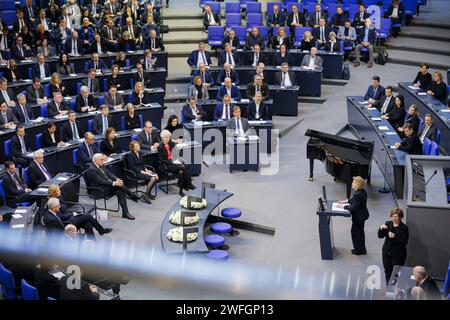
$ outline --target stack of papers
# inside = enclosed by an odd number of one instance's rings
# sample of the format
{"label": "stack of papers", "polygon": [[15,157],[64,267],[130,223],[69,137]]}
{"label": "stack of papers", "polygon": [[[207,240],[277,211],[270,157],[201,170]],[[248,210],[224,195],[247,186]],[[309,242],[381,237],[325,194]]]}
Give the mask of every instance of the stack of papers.
{"label": "stack of papers", "polygon": [[379,126],[378,128],[380,129],[378,130],[387,131],[390,129],[386,126]]}
{"label": "stack of papers", "polygon": [[368,107],[367,110],[373,111],[378,110],[374,107]]}
{"label": "stack of papers", "polygon": [[17,214],[22,213],[26,213],[27,210],[25,209],[17,209],[13,212]]}
{"label": "stack of papers", "polygon": [[24,228],[25,227],[24,224],[19,224],[15,225],[12,225],[13,230],[14,229],[19,228]]}
{"label": "stack of papers", "polygon": [[249,135],[248,138],[249,141],[255,141],[259,140],[259,137],[255,135]]}
{"label": "stack of papers", "polygon": [[248,99],[241,99],[241,102],[245,103],[249,103],[251,101]]}
{"label": "stack of papers", "polygon": [[418,92],[418,95],[425,96],[423,95],[427,95],[427,93],[425,92]]}
{"label": "stack of papers", "polygon": [[419,88],[421,87],[408,86],[408,88],[415,90],[421,89]]}
{"label": "stack of papers", "polygon": [[440,111],[444,113],[450,113],[450,109],[441,109]]}
{"label": "stack of papers", "polygon": [[332,211],[343,212],[348,212],[348,210],[341,208],[344,207],[346,205],[348,205],[348,203],[340,204],[337,202],[333,202],[332,205]]}
{"label": "stack of papers", "polygon": [[47,193],[48,192],[48,188],[41,187],[37,189],[37,192],[40,193]]}
{"label": "stack of papers", "polygon": [[133,131],[138,132],[142,132],[143,129],[139,128],[135,128],[134,130],[133,128]]}
{"label": "stack of papers", "polygon": [[77,77],[77,74],[68,74],[72,77]]}
{"label": "stack of papers", "polygon": [[380,121],[383,120],[379,117],[372,117],[371,120],[376,121]]}
{"label": "stack of papers", "polygon": [[59,280],[66,275],[62,272],[59,271],[54,273],[51,275]]}
{"label": "stack of papers", "polygon": [[247,122],[251,125],[260,124],[262,124],[266,122],[263,120],[252,120],[250,121]]}
{"label": "stack of papers", "polygon": [[31,120],[32,123],[36,123],[41,122],[45,119],[43,117],[39,117],[33,120]]}
{"label": "stack of papers", "polygon": [[17,214],[13,214],[12,217],[14,219],[18,219],[24,217],[20,214],[16,213]]}
{"label": "stack of papers", "polygon": [[390,131],[385,133],[388,135],[397,135],[397,133],[392,131]]}
{"label": "stack of papers", "polygon": [[64,177],[60,176],[62,177],[57,177],[57,180],[60,181],[65,181],[69,179],[68,177]]}
{"label": "stack of papers", "polygon": [[367,104],[370,102],[366,101],[363,101],[359,102],[359,104]]}

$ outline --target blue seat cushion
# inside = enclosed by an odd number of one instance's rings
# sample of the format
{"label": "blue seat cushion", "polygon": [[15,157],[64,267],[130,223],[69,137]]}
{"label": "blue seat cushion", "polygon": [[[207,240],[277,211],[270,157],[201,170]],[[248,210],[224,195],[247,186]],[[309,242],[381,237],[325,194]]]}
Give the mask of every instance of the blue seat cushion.
{"label": "blue seat cushion", "polygon": [[225,208],[221,211],[221,215],[224,217],[233,219],[236,218],[240,217],[242,213],[240,209],[231,207],[227,208]]}
{"label": "blue seat cushion", "polygon": [[218,234],[223,234],[231,232],[232,228],[230,224],[222,222],[218,222],[211,225],[211,231]]}
{"label": "blue seat cushion", "polygon": [[229,255],[227,251],[221,250],[212,250],[206,254],[207,257],[211,259],[218,260],[227,260]]}
{"label": "blue seat cushion", "polygon": [[225,239],[225,238],[219,235],[209,235],[205,237],[205,243],[209,246],[216,247],[220,247],[224,245]]}

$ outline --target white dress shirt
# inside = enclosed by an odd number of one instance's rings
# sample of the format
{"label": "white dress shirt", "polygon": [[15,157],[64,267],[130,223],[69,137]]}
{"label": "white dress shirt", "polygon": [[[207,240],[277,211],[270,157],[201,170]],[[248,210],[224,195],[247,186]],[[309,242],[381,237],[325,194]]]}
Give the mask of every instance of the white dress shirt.
{"label": "white dress shirt", "polygon": [[284,73],[283,71],[282,74],[282,84],[280,85],[287,87],[293,86],[292,85],[292,83],[290,79],[289,72]]}
{"label": "white dress shirt", "polygon": [[40,76],[41,80],[42,79],[46,77],[45,70],[45,64],[39,64]]}
{"label": "white dress shirt", "polygon": [[313,68],[315,68],[315,57],[310,56],[310,62],[308,67]]}
{"label": "white dress shirt", "polygon": [[231,110],[230,105],[226,105],[226,107],[224,104],[223,109],[223,110],[221,118],[222,120],[226,120],[230,119],[231,114]]}

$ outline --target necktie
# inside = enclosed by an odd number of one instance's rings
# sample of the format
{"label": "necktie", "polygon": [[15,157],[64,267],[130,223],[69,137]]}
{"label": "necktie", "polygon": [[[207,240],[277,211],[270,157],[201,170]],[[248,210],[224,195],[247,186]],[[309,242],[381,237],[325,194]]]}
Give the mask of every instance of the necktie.
{"label": "necktie", "polygon": [[91,145],[87,145],[87,147],[88,153],[90,158],[92,158],[93,154],[93,152],[91,148]]}
{"label": "necktie", "polygon": [[422,133],[421,138],[420,136],[420,140],[422,141],[423,144],[424,138],[425,138],[428,131],[430,127],[431,126],[426,126]]}
{"label": "necktie", "polygon": [[21,104],[21,108],[24,115],[25,122],[27,125],[30,121],[28,114],[24,106],[22,105]]}
{"label": "necktie", "polygon": [[23,137],[20,137],[19,139],[21,146],[21,150],[22,154],[26,154],[27,153],[25,143]]}
{"label": "necktie", "polygon": [[230,63],[231,65],[230,55],[231,54],[227,53],[227,63]]}
{"label": "necktie", "polygon": [[58,103],[56,103],[56,107],[58,112],[60,112],[61,111]]}
{"label": "necktie", "polygon": [[24,53],[22,47],[20,46],[19,48],[21,56],[24,57]]}
{"label": "necktie", "polygon": [[110,40],[113,40],[112,33],[112,32],[111,28],[108,28],[108,31]]}
{"label": "necktie", "polygon": [[152,38],[152,47],[150,47],[154,50],[156,46],[155,45],[155,40],[156,39]]}
{"label": "necktie", "polygon": [[226,110],[226,120],[228,120],[230,115],[229,114],[229,107],[228,106],[229,105],[225,106]]}
{"label": "necktie", "polygon": [[129,31],[132,39],[136,39],[134,37],[134,34],[132,26],[129,26]]}
{"label": "necktie", "polygon": [[89,78],[88,82],[89,92],[92,93],[93,93],[92,86],[92,82]]}
{"label": "necktie", "polygon": [[88,102],[87,98],[84,98],[85,107],[86,106],[88,106]]}
{"label": "necktie", "polygon": [[205,65],[209,65],[208,64],[206,60],[205,54],[206,53],[202,52],[202,58]]}
{"label": "necktie", "polygon": [[241,129],[240,122],[239,120],[241,119],[236,118],[236,130],[238,135],[241,135]]}
{"label": "necktie", "polygon": [[3,90],[2,91],[4,98],[5,101],[8,105],[10,101],[10,100],[9,96],[7,92],[8,91]]}
{"label": "necktie", "polygon": [[298,24],[298,15],[296,12],[294,15],[295,20],[294,18],[294,23],[297,24]]}
{"label": "necktie", "polygon": [[200,74],[202,75],[202,78],[204,84],[206,82],[205,77],[205,73]]}
{"label": "necktie", "polygon": [[30,18],[34,18],[33,10],[32,10],[30,6],[28,6],[28,10]]}
{"label": "necktie", "polygon": [[286,73],[283,72],[283,75],[282,86],[285,86]]}
{"label": "necktie", "polygon": [[8,122],[7,114],[6,113],[2,113],[3,118],[4,122],[4,124],[7,124]]}
{"label": "necktie", "polygon": [[375,99],[377,91],[377,87],[375,87],[374,90],[373,95],[373,99]]}
{"label": "necktie", "polygon": [[148,144],[151,144],[151,135],[147,133],[147,140]]}
{"label": "necktie", "polygon": [[316,24],[319,24],[320,18],[320,13],[317,12],[316,15]]}
{"label": "necktie", "polygon": [[103,130],[102,134],[104,135],[108,127],[108,123],[107,118],[106,116],[103,116]]}
{"label": "necktie", "polygon": [[73,49],[75,55],[76,53],[77,55],[77,44],[75,40],[73,40],[73,45],[74,51]]}
{"label": "necktie", "polygon": [[387,107],[389,103],[390,99],[390,97],[388,97],[386,98],[381,111],[382,115],[384,113],[386,113]]}
{"label": "necktie", "polygon": [[255,115],[256,119],[259,119],[259,104],[254,105],[256,106],[256,114]]}
{"label": "necktie", "polygon": [[96,62],[94,62],[94,69],[97,70],[98,68],[98,63]]}
{"label": "necktie", "polygon": [[78,140],[79,138],[79,136],[76,124],[74,123],[76,122],[71,122],[72,129],[73,133],[73,138],[74,140]]}
{"label": "necktie", "polygon": [[51,175],[43,165],[44,164],[39,164],[39,166],[44,175],[47,179],[47,180],[51,179]]}
{"label": "necktie", "polygon": [[115,9],[113,5],[111,3],[110,5],[111,9],[111,13],[114,14],[115,14]]}
{"label": "necktie", "polygon": [[324,28],[322,25],[321,30],[321,40],[324,40],[325,39],[324,32]]}
{"label": "necktie", "polygon": [[13,174],[12,177],[18,190],[22,190],[22,191],[24,190],[22,186],[19,182],[16,176],[16,174]]}
{"label": "necktie", "polygon": [[116,105],[115,100],[115,96],[112,96],[112,101],[114,107]]}
{"label": "necktie", "polygon": [[227,79],[228,78],[230,78],[230,73],[228,71],[226,74]]}

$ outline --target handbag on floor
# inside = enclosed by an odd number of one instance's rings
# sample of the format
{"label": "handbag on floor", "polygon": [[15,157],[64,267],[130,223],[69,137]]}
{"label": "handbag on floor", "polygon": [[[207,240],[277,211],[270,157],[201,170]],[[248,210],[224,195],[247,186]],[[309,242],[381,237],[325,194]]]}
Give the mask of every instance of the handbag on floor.
{"label": "handbag on floor", "polygon": [[344,64],[344,65],[342,73],[342,79],[347,80],[351,79],[350,78],[350,70],[348,64]]}
{"label": "handbag on floor", "polygon": [[384,46],[380,46],[378,53],[378,54],[377,58],[376,63],[380,65],[385,65],[388,57],[389,56],[385,47]]}

